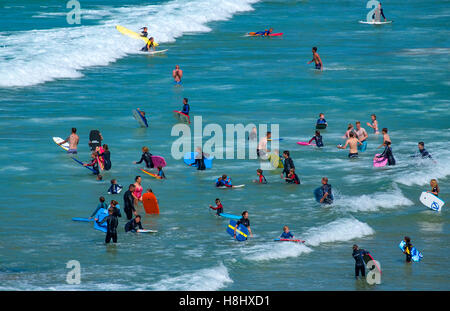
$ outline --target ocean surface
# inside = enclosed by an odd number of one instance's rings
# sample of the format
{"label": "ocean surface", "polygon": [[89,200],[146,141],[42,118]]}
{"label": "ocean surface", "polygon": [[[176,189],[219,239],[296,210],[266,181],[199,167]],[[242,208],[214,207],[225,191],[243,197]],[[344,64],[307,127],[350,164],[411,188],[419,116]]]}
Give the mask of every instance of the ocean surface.
{"label": "ocean surface", "polygon": [[[65,1],[4,0],[0,4],[0,178],[2,187],[0,222],[0,290],[450,290],[450,233],[448,205],[438,214],[419,203],[420,192],[430,189],[430,179],[437,178],[443,201],[450,200],[449,99],[450,8],[447,1],[383,1],[384,13],[393,24],[378,26],[358,24],[368,12],[365,1],[268,1],[244,0],[136,1],[101,0],[81,1],[81,25],[67,24]],[[279,177],[280,171],[265,171],[269,185],[252,184],[259,162],[254,160],[215,159],[213,169],[199,172],[171,156],[173,118],[172,111],[181,109],[183,96],[189,98],[192,116],[202,116],[204,126],[208,124],[278,124],[281,140],[279,150],[290,150],[302,185],[286,185]],[[167,160],[164,182],[142,175],[144,188],[151,187],[159,200],[161,215],[146,215],[141,205],[144,227],[159,230],[156,234],[124,234],[125,219],[119,219],[119,244],[105,246],[103,233],[92,228],[92,224],[72,222],[71,217],[88,217],[97,206],[99,195],[123,204],[122,195],[106,195],[112,177],[126,186],[143,173],[131,162],[139,160],[143,145]],[[79,160],[89,160],[88,137],[90,129],[99,129],[111,150],[112,168],[100,182],[53,143],[52,136],[67,137],[74,126],[80,135]],[[215,217],[207,207],[220,197],[226,212],[236,214],[248,209],[254,237],[246,242],[235,242],[225,231],[228,221]],[[383,271],[379,286],[354,279],[353,243],[371,252]],[[397,166],[374,170],[372,159],[383,139],[365,126],[374,112],[381,128],[388,127]],[[369,134],[367,150],[356,160],[348,160],[346,151],[337,149],[349,124],[360,120]],[[167,53],[151,57],[138,52],[143,44],[116,31],[115,24],[137,30],[145,25]],[[330,126],[322,132],[325,147],[320,149],[296,145],[314,136],[314,123],[322,111]],[[336,194],[333,206],[319,206],[312,193],[326,175]],[[420,263],[407,264],[398,244],[406,234],[425,257]],[[81,265],[81,284],[66,284],[67,261],[78,260]],[[213,181],[223,173],[230,175],[234,184],[246,184],[245,188],[229,190],[215,189]],[[304,245],[271,241],[281,234],[283,225],[288,225],[296,237],[307,241]],[[141,129],[130,112],[138,107],[147,112],[150,127]],[[317,46],[325,68],[319,73],[309,64],[312,46]],[[435,161],[412,159],[419,141],[423,141]],[[284,36],[265,38],[244,37],[247,32],[263,30],[270,27]],[[183,86],[175,87],[170,74],[177,63],[184,71]]]}

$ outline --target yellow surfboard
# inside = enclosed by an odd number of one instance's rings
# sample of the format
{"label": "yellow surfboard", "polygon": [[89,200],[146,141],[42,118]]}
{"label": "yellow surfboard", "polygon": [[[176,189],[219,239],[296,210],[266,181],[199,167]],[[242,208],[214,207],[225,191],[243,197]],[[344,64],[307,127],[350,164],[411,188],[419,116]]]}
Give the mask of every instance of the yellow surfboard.
{"label": "yellow surfboard", "polygon": [[[119,25],[117,25],[116,28],[118,31],[125,35],[135,39],[142,40],[146,43],[147,43],[149,39],[140,35],[137,33],[131,30]],[[159,44],[155,42],[154,41],[154,46],[158,46]]]}

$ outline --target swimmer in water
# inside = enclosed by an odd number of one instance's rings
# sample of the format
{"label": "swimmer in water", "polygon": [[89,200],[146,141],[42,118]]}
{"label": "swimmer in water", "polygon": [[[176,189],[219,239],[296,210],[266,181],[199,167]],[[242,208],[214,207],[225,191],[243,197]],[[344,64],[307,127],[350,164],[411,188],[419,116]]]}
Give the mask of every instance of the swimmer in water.
{"label": "swimmer in water", "polygon": [[427,158],[432,159],[432,157],[430,153],[426,150],[424,146],[424,142],[419,142],[418,145],[419,152],[422,158]]}
{"label": "swimmer in water", "polygon": [[321,187],[323,195],[324,196],[320,199],[320,203],[328,204],[332,204],[333,202],[332,188],[331,185],[328,184],[328,179],[327,177],[323,177],[321,181],[322,183],[322,187]]}
{"label": "swimmer in water", "polygon": [[430,185],[432,189],[430,190],[432,191],[427,191],[427,193],[431,193],[438,197],[440,190],[436,179],[432,179],[430,182]]}
{"label": "swimmer in water", "polygon": [[76,128],[72,128],[70,136],[60,143],[57,144],[61,146],[61,145],[69,141],[69,148],[67,151],[67,153],[72,154],[77,154],[77,146],[79,142],[79,136],[76,134],[77,130]]}
{"label": "swimmer in water", "polygon": [[373,128],[374,132],[374,134],[379,134],[378,126],[378,122],[376,118],[376,115],[374,114],[371,115],[372,123],[367,122],[367,125],[372,128]]}
{"label": "swimmer in water", "polygon": [[294,236],[290,231],[288,226],[286,224],[283,228],[283,232],[280,236],[281,239],[293,239],[294,237]]}
{"label": "swimmer in water", "polygon": [[217,187],[232,187],[231,178],[227,177],[227,175],[225,174],[223,175],[217,179],[216,186]]}
{"label": "swimmer in water", "polygon": [[179,65],[176,65],[174,70],[173,71],[172,75],[174,79],[174,83],[179,84],[181,84],[181,80],[183,75],[183,71],[181,70]]}
{"label": "swimmer in water", "polygon": [[209,205],[209,208],[216,211],[216,215],[220,216],[221,213],[223,213],[223,207],[221,202],[219,198],[216,198],[215,203],[216,203],[216,207],[214,207],[211,205]]}
{"label": "swimmer in water", "polygon": [[143,30],[140,35],[142,37],[143,37],[147,38],[148,34],[148,30],[147,27],[142,27],[144,28],[140,28]]}
{"label": "swimmer in water", "polygon": [[317,47],[313,47],[312,49],[313,59],[307,63],[310,64],[313,62],[315,63],[315,69],[323,71],[323,64],[321,59],[318,53],[317,52]]}
{"label": "swimmer in water", "polygon": [[316,130],[315,132],[315,136],[312,137],[309,142],[310,143],[314,140],[316,144],[317,147],[321,147],[325,146],[323,144],[322,137],[319,130]]}
{"label": "swimmer in water", "polygon": [[267,181],[263,174],[263,170],[262,169],[258,169],[256,170],[257,172],[258,180],[253,180],[253,182],[263,184],[267,184]]}
{"label": "swimmer in water", "polygon": [[346,149],[348,145],[350,149],[348,157],[351,158],[357,158],[358,156],[358,151],[357,147],[359,143],[361,146],[361,144],[357,138],[355,138],[355,134],[353,132],[349,132],[349,137],[346,142],[344,146],[338,145],[337,148],[342,149]]}
{"label": "swimmer in water", "polygon": [[319,114],[319,119],[317,120],[316,125],[320,125],[323,124],[327,125],[327,122],[325,118],[324,119],[324,114],[322,113]]}

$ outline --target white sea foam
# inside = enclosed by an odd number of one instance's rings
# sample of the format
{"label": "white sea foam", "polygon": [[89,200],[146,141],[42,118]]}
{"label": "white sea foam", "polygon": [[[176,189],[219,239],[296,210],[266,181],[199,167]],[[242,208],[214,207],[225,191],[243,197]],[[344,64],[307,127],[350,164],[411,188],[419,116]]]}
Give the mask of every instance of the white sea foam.
{"label": "white sea foam", "polygon": [[218,267],[203,269],[189,273],[183,274],[179,276],[165,278],[155,284],[151,285],[151,289],[164,291],[169,290],[174,291],[178,290],[189,291],[215,291],[224,288],[228,284],[233,282],[229,275],[227,268],[221,263]]}
{"label": "white sea foam", "polygon": [[354,218],[342,218],[337,220],[319,227],[317,227],[310,229],[302,236],[305,240],[307,245],[313,246],[317,246],[323,243],[343,241],[350,241],[350,240],[374,234],[375,232],[367,223],[361,222]]}
{"label": "white sea foam", "polygon": [[193,0],[189,2],[182,0],[175,0],[161,5],[138,6],[118,8],[96,10],[89,10],[85,16],[91,19],[100,16],[105,16],[101,25],[58,28],[41,30],[31,30],[24,32],[1,33],[0,42],[0,87],[29,86],[61,78],[79,78],[83,69],[94,66],[105,66],[128,54],[137,53],[143,43],[120,34],[115,28],[117,24],[122,25],[130,29],[137,30],[144,25],[149,26],[149,33],[160,43],[174,42],[179,37],[186,33],[201,32],[207,32],[211,30],[206,24],[212,21],[224,21],[230,19],[235,13],[252,10],[251,5],[259,0]]}
{"label": "white sea foam", "polygon": [[401,206],[409,206],[413,205],[413,202],[404,196],[400,189],[396,188],[391,191],[372,193],[374,194],[366,194],[358,196],[341,196],[335,201],[334,205],[341,210],[356,212],[361,211],[368,212],[372,212],[377,211],[381,209],[393,209],[397,208]]}
{"label": "white sea foam", "polygon": [[245,250],[245,254],[246,259],[254,261],[261,261],[281,259],[289,258],[293,257],[297,257],[304,253],[308,253],[312,251],[312,249],[302,244],[292,242],[281,242],[277,243],[267,243],[254,246],[250,247]]}

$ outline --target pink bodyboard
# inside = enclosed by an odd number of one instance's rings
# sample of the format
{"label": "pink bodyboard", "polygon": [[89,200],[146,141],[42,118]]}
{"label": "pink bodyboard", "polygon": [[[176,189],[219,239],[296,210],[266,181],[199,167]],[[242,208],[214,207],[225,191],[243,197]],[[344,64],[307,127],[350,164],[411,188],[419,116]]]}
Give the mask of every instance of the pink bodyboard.
{"label": "pink bodyboard", "polygon": [[165,167],[167,165],[165,159],[163,157],[157,156],[153,156],[151,157],[155,168],[160,167],[158,166]]}
{"label": "pink bodyboard", "polygon": [[378,158],[376,157],[380,155],[381,154],[376,154],[374,157],[373,162],[373,166],[376,167],[384,167],[387,163],[388,162],[387,158]]}

